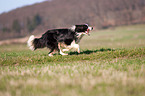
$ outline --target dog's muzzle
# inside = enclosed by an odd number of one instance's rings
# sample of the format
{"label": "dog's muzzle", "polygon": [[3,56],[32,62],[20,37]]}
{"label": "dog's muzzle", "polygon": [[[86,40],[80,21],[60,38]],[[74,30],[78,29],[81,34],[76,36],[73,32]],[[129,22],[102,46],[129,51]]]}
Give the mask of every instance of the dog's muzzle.
{"label": "dog's muzzle", "polygon": [[85,32],[89,37],[90,35],[90,31],[93,30],[93,27],[88,27],[87,31]]}

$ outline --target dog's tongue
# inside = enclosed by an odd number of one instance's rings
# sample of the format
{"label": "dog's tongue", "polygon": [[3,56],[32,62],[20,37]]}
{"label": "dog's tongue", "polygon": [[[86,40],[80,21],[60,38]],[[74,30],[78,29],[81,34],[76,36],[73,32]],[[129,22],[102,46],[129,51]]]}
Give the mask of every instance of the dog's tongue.
{"label": "dog's tongue", "polygon": [[90,35],[89,32],[91,30],[87,29],[87,35]]}

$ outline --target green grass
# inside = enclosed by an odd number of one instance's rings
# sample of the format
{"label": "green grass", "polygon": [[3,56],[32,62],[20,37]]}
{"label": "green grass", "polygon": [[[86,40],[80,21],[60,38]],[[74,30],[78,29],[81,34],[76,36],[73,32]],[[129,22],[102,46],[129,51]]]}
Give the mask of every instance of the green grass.
{"label": "green grass", "polygon": [[52,57],[48,57],[49,49],[43,49],[37,50],[33,52],[28,49],[26,45],[20,44],[4,45],[0,46],[0,96],[144,96],[145,92],[145,31],[145,25],[135,25],[131,26],[126,26],[118,27],[114,29],[110,29],[97,31],[93,31],[89,37],[85,36],[80,43],[81,49],[80,55],[73,51],[69,52],[69,56],[62,56],[57,54]]}

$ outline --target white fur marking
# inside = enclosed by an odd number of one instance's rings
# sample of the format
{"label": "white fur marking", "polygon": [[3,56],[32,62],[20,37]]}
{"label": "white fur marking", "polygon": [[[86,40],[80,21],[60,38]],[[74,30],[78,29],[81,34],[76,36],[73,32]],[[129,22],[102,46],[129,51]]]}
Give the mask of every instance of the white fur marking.
{"label": "white fur marking", "polygon": [[53,54],[51,53],[47,56],[53,57]]}
{"label": "white fur marking", "polygon": [[74,24],[70,29],[73,31],[75,31],[76,27]]}
{"label": "white fur marking", "polygon": [[67,48],[62,50],[64,51],[68,51],[73,48],[77,50],[78,53],[80,53],[80,49],[78,44],[75,43],[75,39],[71,44],[72,45],[65,47]]}
{"label": "white fur marking", "polygon": [[67,54],[63,53],[60,49],[60,54],[63,55],[69,55]]}
{"label": "white fur marking", "polygon": [[70,50],[68,49],[63,49],[63,52],[68,51]]}
{"label": "white fur marking", "polygon": [[80,53],[80,49],[78,44],[74,44],[73,47],[74,48],[76,49],[78,53]]}
{"label": "white fur marking", "polygon": [[28,46],[30,50],[34,51],[35,48],[34,47],[33,42],[35,38],[34,35],[31,35],[28,40],[27,43]]}
{"label": "white fur marking", "polygon": [[92,28],[92,27],[88,27],[88,28],[91,32]]}
{"label": "white fur marking", "polygon": [[58,52],[62,55],[69,55],[64,53],[61,51],[61,43],[58,43],[58,47],[60,52]]}

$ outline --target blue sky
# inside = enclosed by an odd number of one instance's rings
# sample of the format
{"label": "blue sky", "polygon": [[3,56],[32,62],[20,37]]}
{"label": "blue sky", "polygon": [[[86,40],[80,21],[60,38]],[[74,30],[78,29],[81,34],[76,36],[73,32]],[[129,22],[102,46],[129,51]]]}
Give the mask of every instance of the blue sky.
{"label": "blue sky", "polygon": [[0,14],[4,12],[7,12],[20,7],[33,4],[44,1],[47,1],[45,0],[0,0]]}

